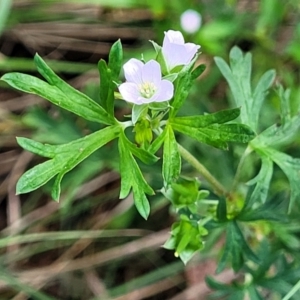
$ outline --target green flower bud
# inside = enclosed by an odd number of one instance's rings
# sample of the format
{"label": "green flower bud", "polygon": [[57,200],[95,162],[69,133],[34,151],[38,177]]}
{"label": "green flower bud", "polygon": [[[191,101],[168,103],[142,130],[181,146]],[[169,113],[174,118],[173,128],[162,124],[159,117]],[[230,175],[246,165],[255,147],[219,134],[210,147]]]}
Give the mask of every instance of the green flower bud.
{"label": "green flower bud", "polygon": [[136,123],[134,128],[135,136],[135,140],[137,144],[142,145],[149,145],[151,142],[153,138],[153,135],[150,121],[146,119],[141,119]]}

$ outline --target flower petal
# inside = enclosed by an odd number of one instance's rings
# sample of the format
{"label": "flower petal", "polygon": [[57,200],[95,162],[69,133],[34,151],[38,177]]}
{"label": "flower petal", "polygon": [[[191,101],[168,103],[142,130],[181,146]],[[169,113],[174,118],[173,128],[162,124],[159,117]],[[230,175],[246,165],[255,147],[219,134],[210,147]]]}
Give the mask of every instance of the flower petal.
{"label": "flower petal", "polygon": [[170,71],[176,67],[176,66],[185,65],[189,64],[197,52],[197,50],[201,47],[192,43],[184,43],[184,39],[182,33],[178,31],[168,30],[170,31],[165,32],[165,37],[163,43],[162,49],[162,53],[166,63],[168,71]]}
{"label": "flower petal", "polygon": [[150,60],[150,61],[146,63],[143,67],[142,72],[142,80],[145,84],[145,82],[150,82],[154,84],[156,86],[160,84],[161,80],[161,68],[158,62],[154,60]]}
{"label": "flower petal", "polygon": [[142,82],[142,77],[141,79],[142,69],[144,65],[142,62],[134,58],[133,58],[128,61],[128,62],[124,64],[123,68],[124,70],[124,74],[127,81],[136,83],[137,84],[143,83]]}
{"label": "flower petal", "polygon": [[174,94],[174,87],[173,83],[168,80],[162,80],[156,92],[153,96],[151,100],[153,100],[150,102],[161,102],[171,100]]}
{"label": "flower petal", "polygon": [[164,57],[169,70],[169,71],[173,69],[174,67],[188,64],[191,60],[191,55],[188,55],[186,49],[184,45],[173,44],[169,44],[167,47],[163,47],[162,49],[162,53]]}
{"label": "flower petal", "polygon": [[200,46],[198,45],[196,45],[192,43],[186,43],[185,46],[187,52],[186,56],[188,61],[190,62],[193,58],[197,52],[200,48]]}
{"label": "flower petal", "polygon": [[140,93],[138,87],[135,83],[129,82],[125,82],[118,87],[120,93],[123,99],[129,102],[137,104],[140,104]]}
{"label": "flower petal", "polygon": [[166,41],[167,42],[169,41],[171,43],[182,45],[184,44],[184,38],[181,32],[180,31],[168,30],[169,31],[165,32],[165,37],[163,43],[163,48]]}

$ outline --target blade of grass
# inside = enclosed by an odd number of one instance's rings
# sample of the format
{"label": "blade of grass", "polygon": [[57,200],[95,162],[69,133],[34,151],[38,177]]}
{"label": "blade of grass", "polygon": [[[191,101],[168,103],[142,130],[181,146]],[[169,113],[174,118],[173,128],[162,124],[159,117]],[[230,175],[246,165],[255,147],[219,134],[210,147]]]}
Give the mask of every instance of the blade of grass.
{"label": "blade of grass", "polygon": [[[109,7],[116,8],[125,7],[123,8],[130,7],[135,7],[142,6],[140,1],[138,0],[113,0],[115,1],[107,0],[61,0],[56,2],[67,3],[84,4],[95,5],[99,5]],[[45,0],[43,2],[48,3],[52,3],[55,1],[51,0]]]}
{"label": "blade of grass", "polygon": [[130,237],[143,236],[150,232],[145,230],[128,229],[122,230],[116,230],[110,229],[112,230],[85,230],[71,231],[49,232],[45,232],[28,234],[24,234],[16,236],[11,236],[4,238],[0,239],[0,248],[15,244],[34,242],[41,241],[47,241],[51,240],[58,241],[56,240],[82,239],[82,238],[89,239],[101,238]]}
{"label": "blade of grass", "polygon": [[[97,66],[93,64],[76,62],[76,64],[73,62],[60,61],[52,60],[46,60],[47,64],[57,73],[61,72],[71,74],[80,74],[92,70],[96,70]],[[34,63],[32,58],[28,59],[22,58],[5,58],[0,61],[0,71],[14,71],[16,70],[21,71],[36,71],[36,67]],[[0,29],[1,31],[1,26]]]}
{"label": "blade of grass", "polygon": [[[137,286],[138,287],[144,287],[164,279],[169,278],[176,275],[184,270],[184,265],[181,261],[177,261],[175,262],[167,265],[161,268],[156,269],[153,271],[132,280],[109,290],[109,293],[111,297],[117,297],[135,290]],[[95,298],[91,300],[95,300],[99,298]]]}
{"label": "blade of grass", "polygon": [[1,0],[0,3],[0,37],[6,26],[6,22],[10,13],[12,4],[12,0]]}
{"label": "blade of grass", "polygon": [[41,292],[36,290],[33,288],[21,282],[13,276],[8,273],[7,270],[3,270],[1,267],[0,272],[0,279],[6,282],[8,286],[15,288],[17,290],[21,291],[36,300],[55,300],[56,298],[51,297]]}

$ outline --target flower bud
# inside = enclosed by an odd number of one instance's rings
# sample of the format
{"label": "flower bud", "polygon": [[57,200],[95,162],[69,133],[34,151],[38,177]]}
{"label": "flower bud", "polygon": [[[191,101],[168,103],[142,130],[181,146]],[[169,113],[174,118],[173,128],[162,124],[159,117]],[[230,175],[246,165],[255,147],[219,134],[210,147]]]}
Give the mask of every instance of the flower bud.
{"label": "flower bud", "polygon": [[142,145],[148,145],[151,143],[153,136],[152,132],[151,125],[150,121],[146,119],[141,119],[136,123],[134,128],[135,136],[135,140],[137,144]]}

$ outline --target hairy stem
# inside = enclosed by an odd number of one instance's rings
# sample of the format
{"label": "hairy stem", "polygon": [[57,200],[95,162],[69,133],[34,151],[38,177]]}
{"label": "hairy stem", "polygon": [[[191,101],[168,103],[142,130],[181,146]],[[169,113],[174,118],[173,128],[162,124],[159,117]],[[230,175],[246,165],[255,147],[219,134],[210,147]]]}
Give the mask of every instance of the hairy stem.
{"label": "hairy stem", "polygon": [[226,189],[200,162],[187,150],[182,146],[178,143],[178,148],[179,152],[184,160],[185,160],[192,166],[210,183],[213,188],[215,193],[219,196],[227,196],[230,194],[229,193]]}

